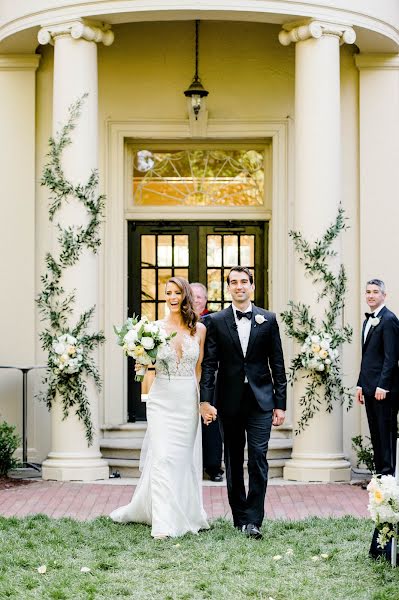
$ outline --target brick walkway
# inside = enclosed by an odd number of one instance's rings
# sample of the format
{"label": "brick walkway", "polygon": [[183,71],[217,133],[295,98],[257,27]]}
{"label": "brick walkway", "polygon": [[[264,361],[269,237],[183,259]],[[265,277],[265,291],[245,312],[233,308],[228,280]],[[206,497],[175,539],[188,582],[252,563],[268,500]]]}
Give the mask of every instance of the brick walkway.
{"label": "brick walkway", "polygon": [[[91,519],[101,515],[108,515],[114,508],[129,503],[134,487],[131,485],[117,484],[54,482],[38,480],[23,486],[0,490],[0,515],[22,517],[28,515],[45,514],[54,518],[70,517],[82,520]],[[273,483],[269,485],[265,504],[267,518],[300,519],[310,516],[335,516],[352,515],[358,517],[368,517],[367,507],[368,493],[357,485],[343,484],[283,484]],[[206,486],[203,487],[205,509],[210,519],[218,517],[231,517],[225,485]]]}

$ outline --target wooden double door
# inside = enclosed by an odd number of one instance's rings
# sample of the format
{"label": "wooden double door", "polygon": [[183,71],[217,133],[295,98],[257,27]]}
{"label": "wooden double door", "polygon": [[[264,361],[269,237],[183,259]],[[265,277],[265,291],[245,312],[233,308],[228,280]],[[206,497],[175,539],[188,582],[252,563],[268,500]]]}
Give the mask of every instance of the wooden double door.
{"label": "wooden double door", "polygon": [[[228,221],[195,223],[191,222],[137,222],[129,221],[128,226],[128,314],[145,315],[151,320],[162,319],[166,313],[164,294],[165,283],[172,276],[182,276],[191,282],[201,282],[208,288],[208,308],[213,311],[221,310],[231,303],[226,284],[226,275],[231,267],[237,265],[247,266],[253,271],[255,279],[254,303],[267,307],[267,276],[268,222],[244,222]],[[128,418],[130,422],[145,420],[145,398],[154,375],[151,368],[142,384],[134,382],[133,364],[129,364],[128,375]]]}

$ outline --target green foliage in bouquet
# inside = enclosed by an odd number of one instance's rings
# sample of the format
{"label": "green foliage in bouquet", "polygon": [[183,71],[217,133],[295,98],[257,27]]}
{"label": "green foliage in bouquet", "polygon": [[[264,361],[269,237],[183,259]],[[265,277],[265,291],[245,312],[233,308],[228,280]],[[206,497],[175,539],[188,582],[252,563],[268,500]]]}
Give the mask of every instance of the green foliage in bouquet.
{"label": "green foliage in bouquet", "polygon": [[0,425],[0,476],[5,477],[10,470],[18,467],[20,463],[14,456],[14,454],[21,442],[21,438],[15,432],[15,426],[8,425],[4,420]]}
{"label": "green foliage in bouquet", "polygon": [[303,411],[297,423],[296,434],[304,430],[324,402],[327,412],[331,412],[335,401],[347,402],[348,409],[353,403],[351,389],[344,386],[342,379],[342,369],[340,364],[339,349],[342,343],[351,341],[353,328],[348,325],[339,327],[338,322],[344,307],[347,284],[347,275],[342,263],[335,275],[328,262],[337,255],[331,246],[342,231],[347,229],[343,208],[339,207],[336,221],[330,226],[322,237],[311,244],[297,231],[292,231],[288,234],[293,239],[295,251],[299,254],[299,261],[304,267],[306,275],[312,280],[312,284],[318,289],[317,302],[324,300],[327,306],[320,324],[311,313],[311,307],[301,302],[289,301],[289,309],[281,314],[288,335],[301,345],[300,350],[292,360],[289,371],[289,379],[292,385],[301,373],[306,382],[305,392],[298,401]]}
{"label": "green foliage in bouquet", "polygon": [[[48,251],[45,258],[46,271],[41,277],[42,288],[37,301],[42,320],[47,322],[47,326],[40,336],[43,349],[49,353],[48,367],[44,381],[47,390],[38,395],[51,408],[57,393],[61,397],[64,419],[68,416],[70,408],[74,408],[78,417],[84,422],[87,440],[90,446],[93,440],[93,428],[86,383],[86,378],[91,377],[99,390],[101,386],[101,379],[96,365],[89,353],[106,340],[102,332],[88,333],[87,329],[95,309],[95,305],[80,315],[74,325],[70,324],[75,298],[75,290],[64,290],[62,283],[62,277],[64,270],[76,264],[84,250],[90,250],[96,254],[101,244],[100,229],[105,197],[97,193],[98,181],[98,173],[94,169],[85,184],[74,184],[66,179],[61,162],[63,150],[71,143],[71,134],[80,115],[82,105],[88,94],[84,94],[80,99],[70,106],[68,120],[57,135],[49,140],[48,162],[44,167],[41,184],[49,189],[50,195],[49,218],[52,223],[62,205],[74,198],[85,207],[88,217],[87,225],[61,227],[57,222],[59,252],[56,257]],[[74,367],[61,368],[55,348],[63,335],[76,338],[76,343],[70,343],[64,356],[65,364],[70,364],[70,346],[80,348],[79,361]]]}

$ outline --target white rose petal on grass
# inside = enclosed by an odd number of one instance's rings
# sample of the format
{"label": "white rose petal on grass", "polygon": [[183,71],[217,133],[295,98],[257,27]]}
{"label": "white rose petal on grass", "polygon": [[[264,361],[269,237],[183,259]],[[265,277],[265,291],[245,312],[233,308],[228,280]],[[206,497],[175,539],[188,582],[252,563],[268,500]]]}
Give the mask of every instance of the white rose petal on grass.
{"label": "white rose petal on grass", "polygon": [[329,558],[329,555],[325,553],[323,553],[319,555],[322,557],[320,558],[327,559]]}
{"label": "white rose petal on grass", "polygon": [[316,562],[320,560],[319,556],[312,556],[311,559],[312,561]]}
{"label": "white rose petal on grass", "polygon": [[288,556],[292,556],[294,553],[292,549],[290,547],[288,550],[287,548],[286,555]]}
{"label": "white rose petal on grass", "polygon": [[275,555],[274,557],[273,555],[273,560],[277,561],[282,559],[282,556],[280,555]]}
{"label": "white rose petal on grass", "polygon": [[92,570],[88,567],[82,567],[80,570],[81,573],[88,573]]}
{"label": "white rose petal on grass", "polygon": [[39,574],[45,574],[47,571],[47,567],[44,565],[42,565],[38,567],[37,570]]}
{"label": "white rose petal on grass", "polygon": [[179,543],[175,544],[172,546],[176,548],[180,547],[180,544]]}

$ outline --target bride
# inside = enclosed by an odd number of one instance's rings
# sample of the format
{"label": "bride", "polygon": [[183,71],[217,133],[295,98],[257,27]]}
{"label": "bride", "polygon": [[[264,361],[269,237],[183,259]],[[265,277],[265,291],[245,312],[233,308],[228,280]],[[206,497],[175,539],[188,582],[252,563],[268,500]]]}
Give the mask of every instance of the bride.
{"label": "bride", "polygon": [[[147,441],[148,446],[140,479],[130,504],[117,509],[110,514],[112,520],[123,523],[130,522],[148,523],[152,526],[151,535],[157,539],[181,536],[188,532],[196,533],[201,529],[209,528],[202,500],[201,434],[199,415],[198,383],[200,378],[206,330],[194,311],[192,293],[188,281],[179,277],[171,277],[166,284],[165,299],[170,313],[161,323],[168,334],[176,331],[177,335],[166,345],[159,348],[155,366],[156,376],[149,393],[147,403],[147,414],[148,428],[142,451],[143,455]],[[203,420],[209,423],[214,417],[208,414]]]}

